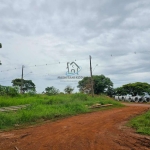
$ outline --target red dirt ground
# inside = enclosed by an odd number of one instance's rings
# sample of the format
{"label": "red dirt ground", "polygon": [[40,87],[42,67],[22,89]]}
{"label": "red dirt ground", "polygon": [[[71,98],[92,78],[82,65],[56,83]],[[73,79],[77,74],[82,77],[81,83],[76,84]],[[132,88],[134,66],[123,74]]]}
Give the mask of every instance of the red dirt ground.
{"label": "red dirt ground", "polygon": [[42,125],[31,127],[24,129],[15,130],[7,132],[0,133],[0,150],[150,150],[150,136],[147,136],[136,134],[134,130],[127,127],[124,124],[130,119],[134,116],[142,113],[150,109],[150,105],[135,105],[129,104],[131,105],[123,108],[116,108],[109,110],[102,111],[85,114],[80,115],[60,120],[53,122],[46,123]]}

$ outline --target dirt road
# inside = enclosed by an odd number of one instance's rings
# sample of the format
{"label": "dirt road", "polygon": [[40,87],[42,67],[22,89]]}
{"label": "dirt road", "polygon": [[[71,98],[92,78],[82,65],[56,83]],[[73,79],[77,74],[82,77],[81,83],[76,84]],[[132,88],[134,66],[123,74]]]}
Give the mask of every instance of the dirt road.
{"label": "dirt road", "polygon": [[150,109],[150,105],[143,106],[135,105],[131,105],[123,108],[117,108],[109,110],[91,113],[85,114],[80,115],[60,120],[56,121],[57,122],[46,123],[42,125],[25,129],[16,130],[5,132],[0,133],[0,150],[59,150],[150,150],[150,136],[144,136],[136,134],[134,130],[126,127],[124,125],[128,120],[134,116],[142,113]]}

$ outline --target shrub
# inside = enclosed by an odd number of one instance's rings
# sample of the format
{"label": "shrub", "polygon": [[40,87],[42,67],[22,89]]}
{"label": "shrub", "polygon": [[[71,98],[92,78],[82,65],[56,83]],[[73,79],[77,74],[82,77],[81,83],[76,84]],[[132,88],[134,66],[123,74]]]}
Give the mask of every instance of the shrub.
{"label": "shrub", "polygon": [[73,100],[77,99],[78,100],[87,101],[88,99],[87,95],[85,94],[79,93],[75,93],[77,94],[73,94],[72,97]]}
{"label": "shrub", "polygon": [[3,96],[12,96],[10,97],[18,96],[19,95],[18,88],[17,87],[13,87],[5,86],[0,85],[0,95]]}

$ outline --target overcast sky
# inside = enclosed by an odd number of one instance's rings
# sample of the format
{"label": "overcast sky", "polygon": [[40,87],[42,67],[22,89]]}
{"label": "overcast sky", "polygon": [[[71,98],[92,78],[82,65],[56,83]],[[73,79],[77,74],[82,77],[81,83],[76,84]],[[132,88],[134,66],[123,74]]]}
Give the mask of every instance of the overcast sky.
{"label": "overcast sky", "polygon": [[42,92],[48,86],[54,86],[62,91],[67,85],[71,85],[77,91],[77,85],[79,80],[62,80],[58,79],[58,76],[66,76],[67,68],[67,62],[76,62],[82,69],[79,73],[80,76],[90,76],[89,65],[89,55],[92,55],[92,61],[93,75],[99,75],[103,74],[111,79],[114,84],[114,87],[118,87],[128,83],[138,82],[146,82],[150,83],[150,4],[150,0],[86,0],[5,0],[1,0],[0,9],[0,42],[3,46],[0,50],[0,59],[2,63],[0,67],[0,85],[12,85],[10,80],[21,77],[21,66],[24,65],[24,79],[31,79],[36,84],[37,92]]}

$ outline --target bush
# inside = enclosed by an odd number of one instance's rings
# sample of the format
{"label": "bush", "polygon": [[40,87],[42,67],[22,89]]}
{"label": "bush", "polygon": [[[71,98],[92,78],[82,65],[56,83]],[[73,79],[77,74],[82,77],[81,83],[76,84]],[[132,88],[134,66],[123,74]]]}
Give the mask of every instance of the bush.
{"label": "bush", "polygon": [[30,96],[35,96],[36,94],[36,92],[34,91],[29,91],[27,94]]}
{"label": "bush", "polygon": [[18,88],[16,87],[2,86],[0,84],[0,96],[9,96],[14,97],[19,95]]}
{"label": "bush", "polygon": [[50,96],[53,95],[55,95],[59,93],[59,90],[52,86],[50,87],[45,88],[46,94]]}
{"label": "bush", "polygon": [[75,93],[77,94],[73,94],[72,97],[73,100],[77,99],[78,100],[87,101],[88,99],[87,95],[85,94],[79,93]]}

